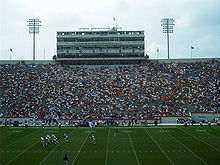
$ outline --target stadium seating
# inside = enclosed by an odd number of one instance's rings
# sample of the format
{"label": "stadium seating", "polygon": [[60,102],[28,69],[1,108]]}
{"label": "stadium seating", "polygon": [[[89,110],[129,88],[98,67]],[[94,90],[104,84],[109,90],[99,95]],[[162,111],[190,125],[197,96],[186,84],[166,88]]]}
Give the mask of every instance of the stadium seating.
{"label": "stadium seating", "polygon": [[23,64],[9,65],[0,65],[0,90],[1,97],[0,104],[0,115],[3,117],[33,117],[39,119],[85,119],[89,118],[98,119],[147,119],[151,118],[155,115],[169,116],[178,115],[187,115],[191,112],[214,112],[218,111],[220,101],[219,88],[219,64],[210,62],[184,63],[171,63],[167,64],[154,62],[150,62],[145,64],[130,66],[106,67],[76,67],[56,65],[31,64],[27,65]]}

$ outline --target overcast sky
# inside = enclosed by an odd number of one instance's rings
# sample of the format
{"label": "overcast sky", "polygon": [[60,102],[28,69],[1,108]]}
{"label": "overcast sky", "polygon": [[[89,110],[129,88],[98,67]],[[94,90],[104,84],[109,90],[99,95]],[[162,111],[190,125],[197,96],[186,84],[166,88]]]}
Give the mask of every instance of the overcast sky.
{"label": "overcast sky", "polygon": [[[192,45],[195,49],[193,51],[193,57],[201,57],[205,58],[214,57],[220,57],[220,0],[0,0],[0,60],[5,60],[10,59],[10,49],[12,49],[12,59],[32,60],[32,45],[33,38],[28,29],[27,24],[28,19],[33,18],[39,18],[41,21],[40,33],[36,37],[36,59],[51,59],[56,52],[56,31],[64,30],[71,31],[78,30],[83,27],[111,27],[114,25],[113,18],[115,16],[118,26],[123,28],[123,30],[145,30],[145,53],[149,54],[150,58],[167,58],[166,34],[162,34],[161,19],[166,18],[172,18],[175,20],[174,33],[170,35],[170,58],[190,58],[190,50]],[[159,50],[159,54],[157,54],[157,47]]]}

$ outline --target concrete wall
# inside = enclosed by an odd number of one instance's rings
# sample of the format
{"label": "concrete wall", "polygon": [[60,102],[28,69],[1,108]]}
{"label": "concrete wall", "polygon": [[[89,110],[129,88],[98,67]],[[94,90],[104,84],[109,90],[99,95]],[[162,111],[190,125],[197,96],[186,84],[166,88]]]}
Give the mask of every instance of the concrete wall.
{"label": "concrete wall", "polygon": [[29,118],[23,117],[0,117],[0,123],[2,124],[6,122],[8,122],[9,125],[10,120],[13,124],[14,121],[19,121],[17,122],[24,123],[26,120],[28,122],[34,119],[30,117]]}
{"label": "concrete wall", "polygon": [[191,118],[191,116],[154,116],[154,118],[159,119],[159,122],[163,124],[166,123],[175,123],[173,124],[177,123],[178,118],[179,119],[183,119],[187,120]]}
{"label": "concrete wall", "polygon": [[53,60],[34,60],[36,61],[30,60],[0,60],[0,64],[55,64],[57,63]]}
{"label": "concrete wall", "polygon": [[[43,122],[44,123],[49,123],[49,120],[35,120],[34,118],[28,117],[30,118],[22,117],[0,117],[0,125],[3,125],[12,126],[15,121],[17,121],[21,124],[19,125],[22,126],[26,123],[30,125],[31,126],[41,126]],[[125,119],[113,120],[109,119],[99,120],[101,119],[99,119],[92,120],[93,122],[100,123],[101,120],[101,123],[112,122],[112,121],[117,122],[119,126],[128,126],[129,124],[134,126],[138,126],[143,125],[141,126],[146,126],[149,124],[154,124],[154,121],[156,120],[150,119],[139,119],[135,120]],[[57,121],[63,125],[73,125],[70,123],[80,123],[84,121],[85,120],[79,119],[72,119],[68,120],[59,120]],[[55,124],[55,125],[58,123],[52,123],[51,126]]]}
{"label": "concrete wall", "polygon": [[[220,62],[220,58],[191,58],[187,59],[168,59],[170,60],[166,59],[148,59],[152,62],[169,63],[173,62],[184,63],[189,63],[202,62],[214,60]],[[57,62],[53,60],[34,60],[36,61],[30,60],[0,60],[0,64],[16,64],[20,63],[31,64],[35,63],[36,64],[56,64]],[[74,59],[77,60],[81,60],[79,59]],[[94,59],[97,60],[97,59],[98,58]],[[85,60],[90,60],[88,59],[87,59]]]}
{"label": "concrete wall", "polygon": [[192,120],[194,120],[196,122],[205,121],[206,122],[210,121],[211,122],[215,120],[215,122],[217,118],[219,122],[220,120],[220,113],[199,113],[195,112],[193,113],[192,114]]}
{"label": "concrete wall", "polygon": [[204,62],[214,60],[220,62],[220,58],[188,58],[184,59],[151,59],[149,60],[153,62],[168,63],[174,62],[179,63],[189,63]]}

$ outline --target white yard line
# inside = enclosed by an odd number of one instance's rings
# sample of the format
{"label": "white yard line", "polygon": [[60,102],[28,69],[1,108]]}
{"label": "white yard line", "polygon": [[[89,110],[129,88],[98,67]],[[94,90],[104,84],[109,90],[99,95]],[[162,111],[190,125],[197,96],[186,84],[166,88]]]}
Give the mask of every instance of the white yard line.
{"label": "white yard line", "polygon": [[145,131],[154,142],[160,149],[166,157],[170,162],[172,165],[174,165],[174,163],[172,161],[167,155],[164,151],[159,144],[160,143],[156,143],[158,142],[150,135],[146,129],[145,127],[144,129]]}
{"label": "white yard line", "polygon": [[28,150],[36,144],[39,142],[36,142],[34,143],[22,152],[12,159],[5,164],[6,165],[7,165],[16,159]]}
{"label": "white yard line", "polygon": [[25,138],[39,131],[39,130],[35,131],[31,132],[33,133],[28,134],[23,137],[18,139],[11,143],[1,148],[0,151],[7,147],[12,145]]}
{"label": "white yard line", "polygon": [[80,153],[82,148],[90,134],[90,131],[82,144],[80,148],[77,152],[77,154],[72,163],[72,165],[74,164],[79,154]]}
{"label": "white yard line", "polygon": [[[52,154],[57,147],[57,145],[53,150],[49,152],[49,154],[38,164],[40,165]],[[69,136],[73,133],[74,129],[70,132]],[[63,140],[59,143],[61,144],[65,139],[64,137]]]}
{"label": "white yard line", "polygon": [[127,129],[127,133],[129,137],[131,143],[135,156],[137,160],[138,165],[140,165],[139,158],[138,160],[137,154],[135,150],[134,146],[129,133]]}
{"label": "white yard line", "polygon": [[211,145],[203,140],[200,139],[195,136],[191,135],[191,134],[184,130],[179,128],[180,130],[193,137],[202,142],[206,144],[210,147],[212,148],[218,152],[220,152],[220,150]]}
{"label": "white yard line", "polygon": [[107,160],[108,152],[109,142],[110,128],[108,128],[108,137],[107,141],[106,154],[105,161],[105,165],[107,165]]}
{"label": "white yard line", "polygon": [[175,140],[182,145],[187,149],[201,161],[207,165],[209,164],[207,163],[203,160],[189,148],[175,137],[168,133],[167,134],[173,138]]}

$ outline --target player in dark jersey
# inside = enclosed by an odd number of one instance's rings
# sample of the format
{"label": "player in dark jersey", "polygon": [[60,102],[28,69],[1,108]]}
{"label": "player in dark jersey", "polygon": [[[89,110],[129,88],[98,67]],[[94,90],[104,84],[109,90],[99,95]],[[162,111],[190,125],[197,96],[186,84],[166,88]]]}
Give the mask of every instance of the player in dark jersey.
{"label": "player in dark jersey", "polygon": [[64,163],[64,165],[68,165],[68,161],[69,159],[67,155],[65,155],[63,159]]}

